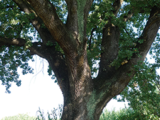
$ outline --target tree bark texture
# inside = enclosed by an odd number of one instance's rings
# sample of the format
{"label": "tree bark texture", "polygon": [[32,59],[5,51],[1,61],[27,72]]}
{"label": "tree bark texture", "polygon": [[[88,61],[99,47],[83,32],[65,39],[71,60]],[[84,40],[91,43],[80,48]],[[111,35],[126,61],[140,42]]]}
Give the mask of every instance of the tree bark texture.
{"label": "tree bark texture", "polygon": [[[118,53],[119,49],[120,29],[119,27],[114,25],[110,22],[106,24],[102,31],[103,36],[101,45],[101,49],[104,51],[101,54],[100,64],[98,76],[94,79],[91,78],[91,72],[90,68],[88,64],[87,55],[87,44],[86,31],[87,19],[90,7],[91,7],[93,0],[66,0],[68,8],[68,16],[66,24],[63,24],[59,18],[56,12],[56,8],[47,0],[13,0],[18,6],[21,10],[28,14],[32,14],[34,10],[35,18],[30,20],[31,24],[35,27],[39,34],[42,39],[42,43],[35,43],[29,48],[32,54],[32,55],[36,54],[43,58],[47,60],[55,75],[64,97],[64,105],[63,109],[62,120],[99,120],[100,115],[103,109],[106,105],[112,98],[120,93],[127,85],[133,76],[135,72],[133,68],[139,61],[143,61],[154,40],[160,25],[160,16],[157,15],[160,14],[160,9],[155,7],[151,8],[150,16],[141,36],[141,37],[137,39],[144,39],[144,42],[142,44],[138,44],[137,47],[142,57],[138,57],[136,54],[125,64],[117,69],[113,66],[109,66],[111,62],[117,58]],[[0,37],[0,43],[4,45],[9,45],[24,46],[26,41],[20,38],[13,39],[5,38]],[[116,10],[112,12],[116,16],[121,5],[124,0],[116,0],[112,7]],[[56,43],[58,43],[64,52],[64,55],[56,50]],[[48,46],[45,44],[49,41],[53,42],[53,46]],[[127,15],[127,20],[135,13]],[[46,28],[42,28],[42,24],[45,24]]]}

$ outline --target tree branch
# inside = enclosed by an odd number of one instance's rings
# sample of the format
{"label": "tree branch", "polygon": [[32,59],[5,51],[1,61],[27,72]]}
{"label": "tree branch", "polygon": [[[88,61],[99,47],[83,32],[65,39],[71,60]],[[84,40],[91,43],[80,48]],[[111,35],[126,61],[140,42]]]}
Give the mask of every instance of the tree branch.
{"label": "tree branch", "polygon": [[142,60],[145,60],[143,59],[147,56],[146,55],[148,52],[155,38],[160,26],[160,8],[159,8],[155,6],[151,9],[150,16],[144,29],[141,36],[138,38],[143,40],[143,43],[142,44],[138,44],[137,47],[139,50],[141,57],[142,55]]}
{"label": "tree branch", "polygon": [[[53,46],[48,46],[46,45],[48,41],[55,43],[55,40],[51,34],[48,30],[47,28],[42,27],[43,22],[41,18],[39,18],[38,14],[34,11],[32,6],[25,1],[14,0],[19,7],[27,14],[34,14],[35,17],[30,19],[30,21],[35,28],[38,32],[43,42],[42,44],[35,42],[32,45],[29,49],[30,50],[30,54],[32,55],[36,54],[40,56],[41,57],[45,58],[49,63],[49,64],[54,72],[55,75],[58,81],[58,83],[60,87],[61,88],[64,95],[67,96],[65,93],[65,89],[67,92],[69,88],[68,85],[68,73],[66,68],[67,68],[65,64],[64,58],[63,58],[61,53],[55,49],[55,44],[51,45]],[[44,9],[48,10],[48,7]],[[57,15],[55,15],[58,19],[59,19]],[[51,7],[54,7],[51,5],[50,3]],[[55,14],[57,13],[54,13],[51,15]],[[55,21],[51,21],[49,22],[53,22]],[[50,11],[53,12],[53,11],[54,10]],[[48,14],[47,12],[46,16]],[[40,8],[42,11],[41,7]],[[56,22],[56,19],[55,20]]]}
{"label": "tree branch", "polygon": [[48,30],[46,30],[48,29],[43,27],[42,29],[42,26],[43,22],[38,16],[37,18],[37,14],[35,12],[27,2],[25,1],[14,0],[15,3],[19,6],[21,10],[25,12],[27,14],[32,14],[33,13],[35,17],[31,19],[30,17],[29,20],[38,32],[43,42],[43,44],[46,44],[49,40],[53,40],[54,41],[52,36]]}
{"label": "tree branch", "polygon": [[56,13],[56,10],[54,6],[47,0],[40,0],[42,1],[36,0],[27,0],[30,4],[35,10],[35,11],[37,14],[43,21],[46,26],[58,42],[60,42],[62,37],[64,34],[66,29]]}
{"label": "tree branch", "polygon": [[[100,63],[100,67],[99,74],[97,78],[93,80],[94,82],[94,86],[99,92],[107,89],[106,93],[104,96],[104,98],[107,94],[111,96],[112,97],[120,93],[127,85],[133,76],[134,76],[135,70],[133,67],[133,66],[139,64],[137,63],[144,60],[155,38],[157,33],[160,26],[160,15],[159,17],[160,12],[160,8],[156,7],[153,7],[150,13],[150,16],[144,30],[143,31],[142,36],[138,39],[143,39],[144,41],[144,42],[140,44],[140,43],[135,47],[137,47],[139,51],[139,54],[138,54],[134,54],[127,64],[123,65],[121,65],[118,69],[114,69],[113,67],[110,68],[108,67],[110,58],[109,54],[106,54],[107,52],[102,53],[102,55],[104,55],[101,59]],[[111,56],[114,56],[116,52],[112,49],[113,51],[109,50],[111,51],[109,52],[114,54]],[[110,39],[107,39],[110,41],[111,37]],[[113,44],[109,44],[107,45],[111,45]],[[140,54],[141,57],[139,57],[139,55]],[[107,49],[104,50],[108,50],[108,47]],[[110,47],[109,47],[110,49],[112,48]],[[105,70],[102,69],[105,68]],[[112,31],[112,33],[111,36],[113,33]],[[116,43],[115,41],[114,43]]]}
{"label": "tree branch", "polygon": [[26,42],[26,40],[21,38],[15,39],[5,38],[0,36],[0,43],[4,45],[13,45],[20,46],[24,46]]}
{"label": "tree branch", "polygon": [[65,53],[68,53],[65,55],[69,55],[73,54],[73,51],[70,51],[74,49],[75,50],[78,45],[75,40],[73,40],[69,32],[66,27],[59,18],[56,12],[56,10],[54,6],[47,0],[40,0],[42,1],[36,0],[27,0],[29,3],[34,9],[37,14],[43,21],[45,25],[48,29],[51,34],[54,38],[54,40],[56,40],[59,44]]}
{"label": "tree branch", "polygon": [[21,10],[25,12],[27,14],[35,13],[33,14],[36,16],[37,16],[35,12],[27,2],[25,1],[13,0],[18,6],[20,9]]}
{"label": "tree branch", "polygon": [[[120,33],[119,28],[116,26],[115,26],[109,22],[105,27],[103,30],[103,34],[101,46],[101,55],[99,71],[98,78],[104,78],[109,79],[114,73],[115,72],[111,72],[115,70],[115,68],[110,66],[110,65],[117,57],[119,49],[119,45],[118,41],[119,43]],[[105,76],[108,75],[107,77]]]}
{"label": "tree branch", "polygon": [[[70,32],[71,32],[74,39],[77,39],[78,43],[83,43],[83,42],[85,43],[86,42],[85,38],[86,34],[86,29],[87,19],[90,7],[91,7],[93,0],[80,1],[76,0],[66,0],[68,11],[67,21],[66,25]],[[83,35],[81,39],[79,36],[79,35]]]}
{"label": "tree branch", "polygon": [[[0,47],[4,45],[7,46],[13,45],[16,46],[25,46],[26,44],[26,40],[21,38],[14,39],[2,37],[0,35]],[[38,52],[36,48],[38,47],[34,45],[37,45],[37,42],[33,42],[32,45],[34,46],[27,48],[30,50],[31,54],[31,55],[36,54],[40,56],[40,57],[44,57],[44,55],[42,55],[39,51]]]}
{"label": "tree branch", "polygon": [[[50,47],[42,44],[38,42],[33,42],[31,47],[27,48],[30,50],[30,54],[32,55],[36,55],[35,54],[46,59],[50,64],[50,65],[52,68],[57,78],[58,82],[62,88],[62,91],[65,95],[65,90],[66,90],[65,88],[69,89],[68,84],[69,84],[68,81],[68,73],[66,68],[68,67],[66,65],[64,59],[61,54],[61,53],[55,50],[54,46],[52,47],[51,45]],[[16,46],[25,46],[26,42],[26,40],[21,38],[14,39],[6,38],[0,36],[0,47],[4,45],[7,46],[13,45]]]}
{"label": "tree branch", "polygon": [[113,4],[114,11],[113,12],[116,17],[117,15],[117,14],[123,2],[123,0],[115,0],[115,2]]}

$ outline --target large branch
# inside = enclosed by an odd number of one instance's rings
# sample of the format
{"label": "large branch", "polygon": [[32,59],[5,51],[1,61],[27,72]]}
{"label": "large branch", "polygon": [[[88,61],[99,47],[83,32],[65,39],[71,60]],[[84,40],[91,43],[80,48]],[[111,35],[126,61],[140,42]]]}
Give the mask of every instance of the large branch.
{"label": "large branch", "polygon": [[[102,55],[105,55],[101,58],[100,65],[100,69],[98,77],[93,81],[95,82],[94,84],[96,89],[101,90],[99,89],[103,90],[107,89],[112,93],[111,96],[113,96],[119,94],[127,85],[133,76],[135,72],[134,67],[132,66],[137,65],[137,63],[144,60],[155,38],[160,26],[160,15],[159,17],[160,12],[160,8],[154,7],[153,7],[150,13],[150,16],[144,30],[143,31],[142,36],[138,39],[142,39],[145,41],[141,44],[139,44],[135,47],[137,47],[139,51],[139,53],[141,57],[140,58],[138,54],[133,55],[131,59],[126,64],[121,66],[117,69],[115,69],[112,67],[108,67],[109,63],[109,62],[113,62],[111,61],[107,61],[110,60],[110,56],[106,56],[112,53],[114,58],[117,50],[115,47],[115,51],[114,49],[109,49],[114,51],[110,51],[107,55],[107,53],[106,50],[104,54],[103,52]],[[109,47],[109,43],[107,47],[111,48],[113,47]],[[116,46],[117,45],[111,44],[110,45],[112,45]],[[108,50],[108,48],[105,49]],[[110,40],[109,38],[108,40]],[[104,68],[106,69],[103,69]]]}
{"label": "large branch", "polygon": [[[24,46],[24,48],[26,44],[26,40],[21,38],[17,38],[15,39],[14,37],[14,39],[2,37],[0,35],[0,47],[4,45],[7,46],[12,46],[10,45],[19,46]],[[36,54],[40,56],[41,57],[45,57],[43,55],[36,50],[35,45],[36,44],[38,43],[35,42],[31,43],[35,46],[34,47],[30,47],[28,48],[31,52],[32,54]]]}
{"label": "large branch", "polygon": [[1,45],[13,45],[20,46],[24,46],[26,42],[26,40],[21,38],[16,39],[12,39],[3,37],[0,36],[0,41]]}
{"label": "large branch", "polygon": [[[101,55],[99,71],[98,78],[104,78],[108,79],[110,76],[114,74],[114,72],[111,72],[115,70],[115,68],[110,66],[111,63],[117,58],[119,49],[119,44],[120,32],[118,27],[113,25],[114,24],[108,23],[103,30],[103,34],[101,46]],[[105,75],[107,74],[108,76]]]}
{"label": "large branch", "polygon": [[[38,42],[33,42],[31,47],[27,48],[30,50],[31,55],[37,55],[46,59],[49,63],[57,78],[60,88],[61,88],[64,95],[67,96],[65,93],[65,87],[67,91],[69,89],[68,84],[69,86],[68,80],[67,67],[61,53],[55,50],[54,46],[52,47],[53,46],[48,46],[41,44]],[[7,46],[13,45],[16,46],[25,46],[26,44],[26,40],[21,38],[13,39],[9,38],[5,38],[0,36],[0,47],[4,45]]]}
{"label": "large branch", "polygon": [[32,9],[29,4],[25,1],[16,0],[12,0],[18,5],[19,8],[27,14],[35,13],[33,14],[37,15],[36,14]]}
{"label": "large branch", "polygon": [[68,11],[67,21],[66,25],[69,30],[72,34],[72,35],[78,42],[79,43],[86,42],[86,38],[85,40],[86,34],[86,27],[88,14],[93,1],[94,0],[87,0],[83,1],[75,0],[66,0]]}
{"label": "large branch", "polygon": [[[117,69],[112,69],[111,67],[111,71],[107,70],[106,71],[106,75],[102,74],[100,74],[97,78],[93,80],[94,84],[94,87],[96,91],[96,95],[99,99],[100,97],[102,98],[100,102],[99,100],[98,107],[99,105],[101,109],[97,109],[97,113],[103,109],[103,108],[109,100],[110,99],[117,95],[124,90],[124,89],[128,84],[133,77],[135,73],[134,65],[137,65],[137,63],[144,60],[146,56],[146,55],[150,48],[155,38],[157,33],[160,26],[160,15],[159,17],[160,12],[160,8],[154,7],[153,7],[150,13],[150,16],[144,30],[143,31],[142,36],[138,39],[142,39],[145,41],[141,44],[137,45],[138,50],[139,48],[139,53],[141,56],[140,58],[139,55],[133,55],[131,59],[128,62],[128,63],[121,66]],[[105,64],[104,65],[99,67],[103,67]],[[114,56],[114,52],[113,50],[113,54]],[[103,95],[100,93],[104,93]],[[101,59],[102,61],[102,58]],[[106,61],[107,63],[107,60]]]}
{"label": "large branch", "polygon": [[159,8],[155,6],[151,9],[150,16],[146,25],[142,33],[142,34],[139,39],[142,39],[143,41],[143,43],[138,45],[137,46],[139,50],[141,57],[142,55],[142,60],[145,60],[143,59],[147,56],[146,55],[150,48],[155,38],[160,26],[160,8]]}
{"label": "large branch", "polygon": [[65,26],[59,18],[56,12],[56,10],[54,6],[47,0],[40,0],[42,1],[36,0],[27,0],[29,3],[34,9],[37,14],[43,21],[45,25],[48,29],[54,38],[59,44],[64,51],[65,52],[70,52],[71,48],[74,49],[76,49],[77,44],[71,38],[70,34],[67,30]]}
{"label": "large branch", "polygon": [[46,43],[49,41],[54,43],[55,41],[55,40],[51,34],[48,30],[49,29],[45,28],[42,26],[43,22],[36,13],[33,9],[33,7],[26,1],[13,0],[15,1],[15,2],[20,8],[22,10],[27,14],[34,14],[35,17],[30,19],[29,17],[29,19],[32,24],[38,32],[41,38],[43,43],[42,44],[36,43],[33,44],[32,47],[29,48],[31,53],[31,55],[37,54],[38,55],[41,57],[45,58],[49,63],[49,64],[54,72],[55,75],[57,79],[59,85],[62,90],[63,93],[66,97],[67,95],[65,93],[65,88],[67,92],[68,88],[69,90],[68,85],[68,77],[66,68],[67,68],[65,64],[64,58],[63,58],[61,53],[55,49],[55,44],[52,46],[46,46]]}
{"label": "large branch", "polygon": [[[109,21],[105,26],[103,29],[103,34],[101,46],[101,57],[100,62],[99,73],[97,79],[109,79],[114,73],[115,68],[109,65],[117,58],[119,49],[119,44],[120,32],[118,26],[113,25],[109,19]],[[116,16],[123,2],[123,0],[115,0],[115,2],[113,4],[114,11],[113,12]]]}
{"label": "large branch", "polygon": [[[50,41],[55,41],[51,34],[50,33],[47,28],[42,27],[43,21],[38,17],[37,16],[37,15],[30,5],[29,6],[28,2],[25,1],[13,0],[18,6],[19,7],[21,11],[23,11],[27,14],[34,14],[34,18],[28,18],[29,20],[38,32],[43,42],[43,44],[45,44],[49,41],[52,40]],[[12,42],[16,40],[18,46],[24,46],[24,45],[26,41],[24,39],[18,38],[20,39],[14,39],[14,40],[12,39]],[[35,48],[34,50],[33,47],[28,49],[32,50],[31,51],[31,54],[36,54],[38,53]],[[5,40],[8,38],[5,38],[4,43],[5,41],[5,46],[7,41],[8,43],[9,44],[16,45],[15,43],[13,44],[10,42],[11,39]],[[39,54],[40,58],[41,57],[43,56]],[[34,42],[34,47],[36,47],[35,44]]]}
{"label": "large branch", "polygon": [[35,28],[39,34],[43,42],[43,44],[46,44],[49,40],[54,41],[52,36],[48,30],[47,28],[43,27],[42,26],[43,22],[37,15],[30,5],[25,1],[14,0],[14,1],[22,11],[23,11],[27,14],[34,14],[34,18],[28,18],[29,20]]}

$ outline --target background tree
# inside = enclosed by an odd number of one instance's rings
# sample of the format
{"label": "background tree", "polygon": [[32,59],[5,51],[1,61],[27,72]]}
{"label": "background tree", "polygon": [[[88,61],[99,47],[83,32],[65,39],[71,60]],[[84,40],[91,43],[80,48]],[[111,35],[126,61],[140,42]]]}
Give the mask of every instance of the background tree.
{"label": "background tree", "polygon": [[[50,75],[54,74],[64,96],[64,105],[63,109],[62,120],[98,120],[101,113],[106,104],[115,96],[123,91],[135,74],[137,70],[136,66],[141,64],[155,39],[160,25],[160,2],[156,0],[146,0],[145,2],[140,0],[60,0],[1,0],[0,9],[0,49],[1,53],[0,70],[0,79],[8,92],[9,92],[10,82],[15,82],[18,86],[22,83],[18,79],[17,67],[23,68],[23,75],[33,71],[28,65],[28,60],[32,58],[33,55],[37,55],[47,60],[49,64],[49,68],[48,71]],[[99,65],[98,69],[93,66],[99,60]],[[93,76],[97,69],[98,73],[97,77]],[[134,30],[135,27],[137,31]]]}
{"label": "background tree", "polygon": [[160,118],[160,102],[159,104],[160,98],[160,92],[159,75],[157,75],[156,68],[160,65],[156,66],[154,65],[156,64],[150,64],[146,61],[144,65],[144,63],[137,67],[137,71],[135,75],[132,79],[131,81],[121,94],[121,99],[116,98],[120,101],[125,101],[125,99],[129,102],[129,106],[133,109],[136,115],[139,119],[146,119],[144,120],[152,119],[156,119]]}

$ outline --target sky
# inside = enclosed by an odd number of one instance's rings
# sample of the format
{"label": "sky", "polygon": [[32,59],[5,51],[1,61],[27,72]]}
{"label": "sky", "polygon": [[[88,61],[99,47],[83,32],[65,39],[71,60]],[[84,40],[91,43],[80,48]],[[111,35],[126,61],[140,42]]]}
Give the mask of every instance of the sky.
{"label": "sky", "polygon": [[[36,112],[39,108],[43,110],[45,114],[46,114],[55,108],[58,108],[58,104],[59,105],[63,104],[63,97],[58,85],[51,79],[51,76],[48,76],[47,70],[48,66],[48,62],[41,58],[37,56],[35,58],[35,62],[29,62],[29,65],[33,67],[34,69],[34,74],[31,74],[23,75],[22,76],[20,68],[18,71],[20,75],[20,79],[22,80],[22,83],[20,87],[18,87],[13,83],[10,89],[11,93],[9,94],[5,93],[5,87],[1,84],[2,82],[0,81],[0,119],[4,118],[6,116],[11,116],[21,114],[27,114],[31,116],[36,116],[37,114]],[[115,109],[116,111],[127,106],[127,103],[121,102],[116,102],[116,100],[111,100],[107,105],[106,109],[111,111],[111,110]]]}

